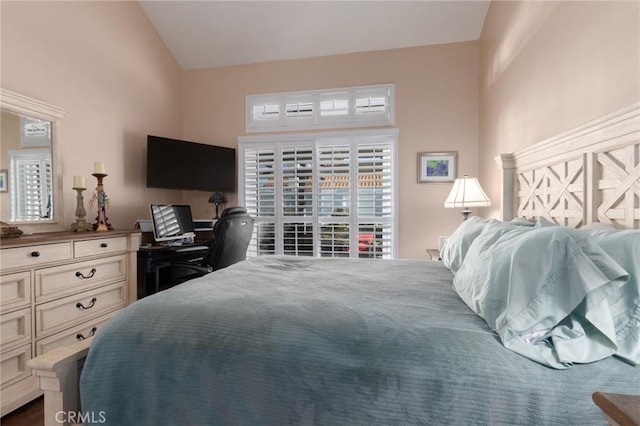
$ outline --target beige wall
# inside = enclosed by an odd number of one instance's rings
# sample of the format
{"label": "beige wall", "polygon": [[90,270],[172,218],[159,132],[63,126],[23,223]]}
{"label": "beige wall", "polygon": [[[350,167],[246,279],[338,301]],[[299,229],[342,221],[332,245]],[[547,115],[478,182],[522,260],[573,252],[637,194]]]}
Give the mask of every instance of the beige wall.
{"label": "beige wall", "polygon": [[[95,187],[95,179],[91,176],[94,161],[105,161],[108,175],[105,181],[105,190],[111,201],[108,216],[115,228],[132,228],[137,217],[148,217],[148,204],[152,201],[179,201],[182,195],[179,191],[149,190],[145,187],[146,135],[150,132],[180,138],[182,129],[182,71],[150,23],[137,2],[13,2],[1,1],[0,5],[2,25],[1,41],[2,65],[0,77],[3,88],[55,105],[67,112],[61,124],[61,147],[66,229],[75,217],[75,192],[71,189],[73,175],[86,176],[87,186]],[[96,216],[89,210],[88,219]]]}
{"label": "beige wall", "polygon": [[[616,2],[612,1],[590,2],[491,2],[480,39],[480,147],[481,181],[494,203],[499,197],[499,171],[493,159],[498,154],[523,148],[640,100],[640,1]],[[497,215],[497,203],[483,214]]]}
{"label": "beige wall", "polygon": [[0,2],[2,23],[2,87],[49,103],[68,111],[61,125],[61,164],[64,180],[65,227],[74,219],[75,192],[71,190],[73,175],[85,175],[88,184],[95,182],[90,175],[94,161],[105,161],[109,175],[105,180],[105,189],[111,200],[108,216],[115,228],[130,228],[137,217],[148,217],[149,202],[185,202],[193,205],[195,218],[212,217],[213,207],[207,203],[208,193],[146,189],[145,184],[145,142],[148,133],[234,147],[238,136],[244,135],[244,99],[247,94],[383,83],[396,83],[397,126],[400,130],[399,151],[399,256],[424,258],[424,248],[437,246],[437,236],[450,233],[460,221],[457,211],[445,211],[442,205],[451,184],[416,184],[416,153],[420,151],[459,150],[459,173],[477,174],[478,84],[478,46],[476,42],[345,55],[235,67],[182,72],[136,2],[106,2]]}
{"label": "beige wall", "polygon": [[[396,126],[399,130],[399,256],[424,258],[424,247],[435,247],[438,235],[450,234],[459,222],[458,212],[441,207],[451,184],[416,184],[416,153],[420,151],[459,150],[459,173],[478,175],[496,207],[498,202],[498,170],[493,158],[499,153],[522,148],[640,99],[640,2],[492,2],[479,43],[461,43],[182,72],[136,2],[1,2],[2,36],[1,84],[5,88],[53,104],[68,111],[62,125],[62,165],[65,188],[70,188],[74,174],[90,177],[93,161],[106,161],[109,175],[105,182],[111,205],[108,216],[117,228],[129,228],[137,217],[148,217],[147,206],[151,201],[184,202],[192,203],[196,217],[210,217],[213,212],[206,193],[145,189],[145,136],[149,133],[235,147],[237,137],[244,134],[244,97],[249,94],[383,83],[396,83]],[[75,193],[70,189],[64,192],[66,220],[72,222],[75,208]],[[498,208],[489,208],[482,214],[495,215]]]}
{"label": "beige wall", "polygon": [[[444,209],[443,204],[452,184],[417,184],[416,171],[416,152],[450,150],[459,151],[459,173],[478,174],[478,97],[478,47],[476,42],[462,43],[332,56],[318,58],[199,70],[185,72],[184,85],[184,136],[189,140],[236,147],[238,136],[245,134],[245,95],[253,94],[387,83],[396,83],[396,126],[399,130],[399,221],[398,256],[408,258],[425,258],[425,248],[437,246],[437,236],[451,233],[460,222],[459,212]],[[195,214],[211,215],[211,207],[206,205],[207,194],[187,194],[188,201],[194,208]]]}

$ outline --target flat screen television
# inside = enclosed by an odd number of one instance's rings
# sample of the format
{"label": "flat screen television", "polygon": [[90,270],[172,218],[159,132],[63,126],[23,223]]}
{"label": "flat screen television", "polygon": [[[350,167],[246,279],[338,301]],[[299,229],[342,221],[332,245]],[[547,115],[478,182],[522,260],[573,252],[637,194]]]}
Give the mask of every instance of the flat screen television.
{"label": "flat screen television", "polygon": [[209,191],[214,192],[235,192],[236,176],[236,149],[218,146],[148,135],[147,140],[147,187],[156,188]]}
{"label": "flat screen television", "polygon": [[162,242],[162,241],[179,240],[186,238],[193,237],[195,232],[192,216],[190,205],[164,204],[150,204],[153,232],[155,241]]}

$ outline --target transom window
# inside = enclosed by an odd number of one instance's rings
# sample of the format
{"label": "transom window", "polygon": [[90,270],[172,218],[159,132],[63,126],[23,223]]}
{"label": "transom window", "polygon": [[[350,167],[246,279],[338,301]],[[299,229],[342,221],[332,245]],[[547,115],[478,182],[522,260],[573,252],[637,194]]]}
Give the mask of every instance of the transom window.
{"label": "transom window", "polygon": [[249,95],[246,99],[246,129],[247,133],[256,132],[313,129],[376,126],[386,126],[394,124],[394,85],[390,84],[295,92],[278,93],[265,95]]}
{"label": "transom window", "polygon": [[394,258],[396,253],[396,197],[395,160],[397,129],[389,129],[326,134],[289,135],[245,137],[239,138],[239,201],[256,220],[253,239],[247,255],[276,254],[333,257]]}

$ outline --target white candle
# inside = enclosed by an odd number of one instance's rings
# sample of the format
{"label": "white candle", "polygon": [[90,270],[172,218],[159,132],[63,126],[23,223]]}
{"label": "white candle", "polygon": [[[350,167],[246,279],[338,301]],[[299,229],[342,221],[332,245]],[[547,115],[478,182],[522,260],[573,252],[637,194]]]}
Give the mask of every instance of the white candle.
{"label": "white candle", "polygon": [[74,176],[73,179],[73,187],[76,188],[86,188],[85,183],[85,177],[83,176]]}
{"label": "white candle", "polygon": [[105,174],[106,172],[105,163],[101,161],[98,161],[94,162],[94,173],[97,174]]}

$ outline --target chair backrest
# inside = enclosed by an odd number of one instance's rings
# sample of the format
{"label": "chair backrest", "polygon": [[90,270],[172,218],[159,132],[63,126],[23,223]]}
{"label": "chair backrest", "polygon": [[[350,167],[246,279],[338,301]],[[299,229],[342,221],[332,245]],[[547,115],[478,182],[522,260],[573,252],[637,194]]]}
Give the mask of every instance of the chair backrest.
{"label": "chair backrest", "polygon": [[214,225],[214,240],[210,249],[203,262],[206,265],[211,266],[213,270],[221,269],[245,259],[248,246],[253,232],[254,220],[243,207],[231,207],[224,210],[220,217]]}

